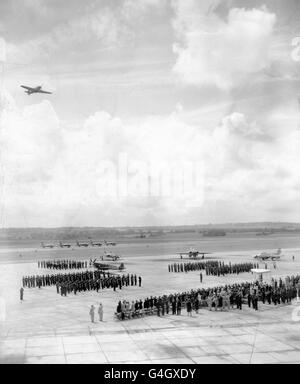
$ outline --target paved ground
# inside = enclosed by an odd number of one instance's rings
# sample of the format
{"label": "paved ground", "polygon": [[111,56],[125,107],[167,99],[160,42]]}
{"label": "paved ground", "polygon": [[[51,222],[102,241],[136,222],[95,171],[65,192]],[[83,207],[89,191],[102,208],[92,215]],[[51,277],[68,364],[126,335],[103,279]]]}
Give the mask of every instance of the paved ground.
{"label": "paved ground", "polygon": [[[260,305],[259,313],[245,307],[243,311],[213,312],[202,310],[192,318],[187,317],[184,310],[181,317],[168,316],[163,318],[151,317],[123,322],[118,322],[112,318],[118,300],[127,299],[143,298],[147,296],[186,290],[199,287],[199,273],[179,274],[168,274],[167,269],[169,257],[133,257],[125,261],[128,271],[143,275],[143,288],[131,287],[115,293],[110,290],[99,293],[94,292],[63,298],[56,294],[56,287],[43,289],[26,290],[24,304],[20,303],[18,299],[21,277],[28,274],[40,272],[35,264],[2,264],[0,270],[1,307],[0,338],[0,363],[167,363],[300,363],[300,322],[294,321],[292,315],[297,312],[298,305],[278,307]],[[274,276],[297,273],[300,269],[300,262],[291,263],[290,258],[292,253],[296,255],[296,260],[300,260],[300,253],[293,250],[288,253],[288,261],[278,263]],[[90,324],[88,312],[91,304],[97,305],[101,299],[105,309],[105,323]],[[226,277],[219,279],[215,277],[205,278],[204,287],[236,281],[252,280],[252,275],[244,274],[237,277]],[[215,256],[234,262],[253,259],[249,254],[235,252],[228,255],[219,254]]]}

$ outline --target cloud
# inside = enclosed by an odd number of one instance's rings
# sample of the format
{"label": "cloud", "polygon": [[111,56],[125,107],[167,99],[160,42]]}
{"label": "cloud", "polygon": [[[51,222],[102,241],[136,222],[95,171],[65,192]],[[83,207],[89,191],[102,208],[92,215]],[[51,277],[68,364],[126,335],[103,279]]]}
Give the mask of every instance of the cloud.
{"label": "cloud", "polygon": [[66,50],[71,50],[75,46],[82,46],[85,44],[96,43],[103,48],[112,46],[118,43],[118,39],[127,34],[125,30],[120,31],[115,14],[108,8],[104,8],[99,11],[85,14],[80,17],[60,24],[47,33],[18,45],[8,44],[8,53],[13,59],[19,62],[33,62],[39,59],[44,61],[61,53],[66,53]]}
{"label": "cloud", "polygon": [[32,11],[40,17],[42,16],[44,17],[49,16],[50,10],[45,1],[39,0],[23,0],[23,5],[28,9]]}
{"label": "cloud", "polygon": [[222,126],[228,134],[232,133],[244,138],[247,139],[255,140],[263,138],[263,133],[255,122],[249,123],[246,119],[245,115],[235,112],[228,116],[223,119]]}
{"label": "cloud", "polygon": [[126,18],[129,19],[138,17],[144,15],[146,12],[161,9],[165,7],[167,3],[167,0],[141,0],[137,2],[138,1],[132,0],[125,0],[124,2],[122,11]]}
{"label": "cloud", "polygon": [[178,40],[174,45],[174,51],[177,56],[177,61],[174,67],[174,71],[185,83],[198,86],[205,85],[213,85],[223,89],[229,89],[239,84],[253,74],[257,73],[270,65],[270,50],[273,32],[277,17],[264,8],[248,10],[243,8],[234,8],[229,11],[227,19],[223,20],[215,13],[207,13],[207,9],[194,0],[182,1],[174,1],[176,17],[173,24]]}
{"label": "cloud", "polygon": [[[45,61],[51,58],[57,58],[59,54],[73,53],[77,52],[80,47],[80,54],[88,47],[94,46],[93,56],[97,50],[117,47],[124,41],[129,44],[137,32],[135,23],[149,11],[162,9],[166,4],[166,0],[145,0],[137,2],[130,0],[126,0],[120,5],[107,5],[94,3],[93,5],[83,7],[81,15],[59,23],[50,23],[50,31],[41,33],[39,36],[18,44],[8,43],[8,52],[11,58],[15,61],[29,63],[27,62]],[[53,15],[55,9],[44,4],[40,7],[40,0],[26,0],[25,6],[30,10],[40,14],[40,16],[48,16]]]}
{"label": "cloud", "polygon": [[0,110],[1,144],[1,160],[6,170],[6,180],[8,184],[24,185],[25,188],[32,183],[38,182],[42,180],[48,180],[51,170],[58,159],[61,146],[61,137],[59,129],[59,122],[55,112],[49,102],[45,101],[39,104],[27,107],[22,111],[18,111],[12,99],[4,93],[2,97]]}
{"label": "cloud", "polygon": [[[213,136],[215,147],[216,158],[218,159],[217,166],[218,168],[217,173],[226,173],[228,177],[235,174],[235,172],[239,172],[239,175],[245,171],[259,170],[261,166],[261,153],[269,153],[269,148],[272,146],[271,139],[258,124],[257,122],[249,122],[244,114],[236,112],[233,113],[223,118],[221,123],[214,131]],[[230,179],[230,183],[234,181]]]}
{"label": "cloud", "polygon": [[6,61],[6,42],[4,38],[0,37],[0,63]]}
{"label": "cloud", "polygon": [[[181,190],[173,192],[173,185],[178,179],[180,189],[183,182],[181,165],[190,162],[201,162],[205,155],[206,138],[196,128],[188,125],[181,119],[180,111],[168,116],[146,117],[140,120],[126,121],[113,117],[105,111],[100,111],[89,117],[80,129],[73,130],[60,122],[51,104],[47,101],[19,110],[7,93],[1,103],[0,138],[1,152],[5,184],[5,208],[7,225],[16,225],[22,218],[21,213],[31,225],[65,225],[84,224],[79,220],[91,220],[92,225],[109,224],[114,217],[118,221],[119,213],[123,211],[121,224],[140,222],[151,213],[152,220],[160,220],[170,212],[185,211],[187,200]],[[192,196],[188,190],[188,203],[196,204],[202,199],[201,190],[197,190],[197,196]],[[155,177],[158,187],[148,182],[148,176]],[[166,172],[166,183],[161,184],[162,172]],[[31,216],[28,207],[34,212],[41,212],[36,216]],[[170,174],[172,179],[172,185],[168,184]]]}
{"label": "cloud", "polygon": [[[284,135],[275,130],[270,139],[269,128],[256,121],[252,121],[242,112],[234,112],[224,117],[214,129],[206,128],[200,120],[191,122],[182,105],[174,109],[173,113],[160,116],[145,116],[138,119],[127,120],[114,117],[105,111],[99,111],[88,117],[82,126],[74,128],[61,122],[50,102],[46,101],[19,109],[10,95],[3,91],[0,107],[1,179],[5,181],[2,192],[4,208],[5,225],[10,226],[111,225],[142,225],[192,223],[211,221],[223,221],[271,218],[280,220],[279,208],[285,205],[291,217],[300,217],[297,209],[291,210],[290,206],[297,196],[300,186],[300,181],[298,172],[300,135],[295,125]],[[176,189],[164,189],[164,185],[149,184],[150,171],[169,171],[174,180],[182,180],[182,170],[189,172],[191,168],[181,168],[185,164],[193,166],[194,178],[191,194],[182,194]],[[199,178],[195,177],[196,171],[200,171]]]}

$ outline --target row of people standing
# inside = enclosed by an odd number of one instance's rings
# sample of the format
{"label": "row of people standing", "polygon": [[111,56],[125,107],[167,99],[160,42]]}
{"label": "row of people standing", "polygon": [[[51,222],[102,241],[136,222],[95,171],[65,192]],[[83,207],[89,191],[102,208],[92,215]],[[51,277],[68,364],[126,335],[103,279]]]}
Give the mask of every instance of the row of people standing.
{"label": "row of people standing", "polygon": [[142,278],[137,276],[136,274],[118,275],[113,275],[109,272],[97,270],[93,271],[76,272],[65,274],[54,274],[40,275],[26,276],[22,278],[24,288],[39,288],[66,284],[75,284],[87,282],[96,281],[108,278],[112,276],[117,276],[121,282],[121,286],[135,286],[139,284],[141,286],[142,282]]}
{"label": "row of people standing", "polygon": [[48,261],[38,261],[38,268],[49,269],[58,270],[79,269],[87,269],[88,267],[88,263],[87,261],[69,260],[55,260],[51,261],[47,260]]}
{"label": "row of people standing", "polygon": [[72,293],[76,295],[79,293],[93,291],[97,291],[97,294],[100,290],[109,289],[113,289],[115,292],[118,288],[120,291],[124,287],[130,286],[131,281],[132,282],[131,286],[137,286],[137,281],[140,288],[142,285],[142,278],[140,277],[131,280],[130,276],[122,275],[110,275],[110,276],[87,280],[82,281],[66,282],[56,284],[57,294],[59,294],[66,297],[67,295]]}
{"label": "row of people standing", "polygon": [[86,271],[82,272],[77,272],[69,273],[61,274],[63,273],[57,274],[35,275],[23,277],[23,287],[30,288],[36,288],[47,287],[56,285],[58,283],[72,282],[79,281],[85,281],[102,277],[98,273],[98,271]]}
{"label": "row of people standing", "polygon": [[208,265],[206,268],[206,275],[208,276],[212,275],[213,276],[224,276],[229,274],[233,274],[250,273],[252,269],[258,269],[260,264],[256,263],[241,263],[231,264],[233,263],[226,264],[223,262],[218,262],[214,264],[216,265]]}
{"label": "row of people standing", "polygon": [[231,274],[237,274],[241,273],[250,272],[252,269],[259,268],[258,263],[245,263],[231,264],[233,263],[225,264],[224,262],[216,261],[208,261],[204,262],[196,262],[180,263],[176,263],[168,265],[168,269],[170,273],[184,273],[198,271],[206,271],[206,275],[213,275],[217,276]]}
{"label": "row of people standing", "polygon": [[[183,307],[187,308],[187,312],[190,316],[193,310],[197,313],[201,307],[205,307],[211,310],[227,310],[235,308],[242,310],[244,304],[248,302],[248,306],[257,311],[259,302],[271,305],[285,304],[289,304],[299,295],[300,283],[300,275],[285,278],[285,283],[282,279],[274,280],[269,284],[257,282],[253,283],[248,282],[228,285],[212,288],[206,288],[168,295],[147,298],[143,300],[137,300],[140,309],[156,308],[157,314],[159,316],[171,313],[174,315],[180,315]],[[117,312],[121,312],[125,309],[118,303]]]}

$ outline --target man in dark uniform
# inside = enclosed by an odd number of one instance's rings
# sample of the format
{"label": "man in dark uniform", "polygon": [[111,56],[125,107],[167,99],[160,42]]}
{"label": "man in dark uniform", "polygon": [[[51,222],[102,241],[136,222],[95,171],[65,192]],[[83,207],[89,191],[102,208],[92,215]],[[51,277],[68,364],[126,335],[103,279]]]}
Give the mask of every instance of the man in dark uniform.
{"label": "man in dark uniform", "polygon": [[253,309],[257,311],[258,311],[258,296],[256,292],[252,295],[252,299]]}
{"label": "man in dark uniform", "polygon": [[168,316],[169,312],[169,301],[167,298],[166,303],[166,313]]}
{"label": "man in dark uniform", "polygon": [[24,298],[24,289],[25,288],[21,287],[20,292],[20,301],[23,302]]}
{"label": "man in dark uniform", "polygon": [[237,294],[236,298],[237,308],[238,309],[242,310],[242,294],[240,290]]}
{"label": "man in dark uniform", "polygon": [[178,298],[177,307],[177,315],[181,315],[181,302]]}
{"label": "man in dark uniform", "polygon": [[187,303],[187,315],[191,317],[192,317],[192,304],[190,300],[188,300]]}
{"label": "man in dark uniform", "polygon": [[251,308],[251,303],[252,299],[250,291],[249,292],[247,296],[248,303],[248,307]]}
{"label": "man in dark uniform", "polygon": [[176,310],[177,310],[176,306],[176,302],[174,298],[172,304],[172,315],[176,315]]}

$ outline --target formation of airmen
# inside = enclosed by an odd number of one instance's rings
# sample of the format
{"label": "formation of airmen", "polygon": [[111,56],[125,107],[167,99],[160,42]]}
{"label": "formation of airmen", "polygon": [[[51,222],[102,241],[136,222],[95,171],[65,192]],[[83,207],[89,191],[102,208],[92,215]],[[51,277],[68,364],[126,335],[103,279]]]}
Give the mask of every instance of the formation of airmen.
{"label": "formation of airmen", "polygon": [[117,288],[121,289],[125,286],[142,286],[142,278],[132,274],[130,275],[113,275],[108,272],[97,271],[89,271],[65,274],[56,274],[37,276],[29,276],[23,277],[23,288],[38,288],[56,286],[57,292],[64,296],[68,293],[74,292],[75,295],[79,292],[95,290],[99,291],[100,289],[111,288],[115,291]]}
{"label": "formation of airmen", "polygon": [[116,291],[118,287],[121,291],[123,287],[134,286],[142,286],[142,278],[135,275],[112,275],[108,274],[100,277],[84,280],[71,281],[67,281],[61,282],[56,284],[57,294],[60,294],[62,296],[73,293],[75,294],[90,291],[97,291],[105,289],[112,289]]}
{"label": "formation of airmen", "polygon": [[49,269],[58,270],[79,269],[87,269],[88,267],[88,263],[87,261],[67,260],[55,260],[53,261],[38,261],[38,268]]}
{"label": "formation of airmen", "polygon": [[276,280],[273,279],[271,284],[257,282],[252,284],[248,282],[244,283],[227,285],[219,287],[194,290],[187,292],[148,298],[130,303],[125,301],[123,303],[119,302],[117,308],[117,313],[121,314],[120,319],[125,319],[126,312],[131,311],[137,311],[151,309],[155,308],[158,316],[168,315],[170,313],[173,315],[181,315],[182,308],[186,308],[188,315],[192,315],[193,309],[197,314],[200,308],[205,307],[211,310],[227,310],[235,308],[242,310],[243,304],[246,303],[255,310],[258,310],[258,305],[259,301],[265,304],[289,304],[299,295],[300,287],[300,275],[296,276],[287,277],[284,282],[282,279]]}
{"label": "formation of airmen", "polygon": [[181,273],[186,272],[184,273],[195,271],[206,271],[206,275],[223,276],[229,274],[237,274],[249,272],[253,269],[260,267],[257,263],[249,263],[231,264],[233,263],[225,264],[224,262],[214,261],[207,261],[205,262],[196,262],[180,263],[170,264],[168,267],[169,272]]}
{"label": "formation of airmen", "polygon": [[215,265],[208,266],[206,269],[206,274],[207,276],[211,275],[216,276],[222,276],[230,274],[234,274],[247,273],[251,272],[252,269],[258,269],[260,264],[256,263],[243,263],[231,264],[233,263],[226,264],[223,262],[215,262]]}

